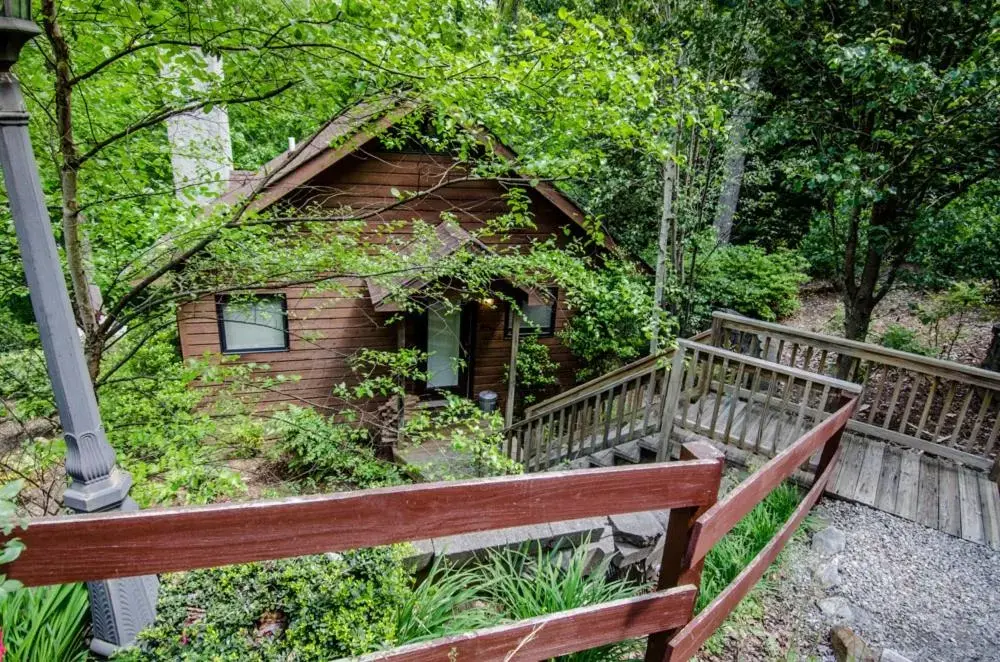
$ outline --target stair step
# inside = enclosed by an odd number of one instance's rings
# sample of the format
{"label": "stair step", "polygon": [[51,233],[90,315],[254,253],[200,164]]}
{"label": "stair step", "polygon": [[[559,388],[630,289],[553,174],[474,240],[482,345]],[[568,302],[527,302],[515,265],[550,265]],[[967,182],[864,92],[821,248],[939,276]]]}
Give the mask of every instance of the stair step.
{"label": "stair step", "polygon": [[569,461],[568,468],[572,470],[583,469],[587,469],[593,467],[588,457],[582,457]]}
{"label": "stair step", "polygon": [[614,466],[614,454],[613,449],[608,449],[599,451],[588,456],[588,458],[592,466],[601,467],[610,467]]}
{"label": "stair step", "polygon": [[612,449],[613,455],[627,462],[635,464],[640,462],[641,458],[641,451],[638,440],[634,440],[617,446]]}
{"label": "stair step", "polygon": [[648,435],[637,440],[637,443],[641,448],[654,454],[658,452],[660,443],[660,434],[654,434],[652,435]]}

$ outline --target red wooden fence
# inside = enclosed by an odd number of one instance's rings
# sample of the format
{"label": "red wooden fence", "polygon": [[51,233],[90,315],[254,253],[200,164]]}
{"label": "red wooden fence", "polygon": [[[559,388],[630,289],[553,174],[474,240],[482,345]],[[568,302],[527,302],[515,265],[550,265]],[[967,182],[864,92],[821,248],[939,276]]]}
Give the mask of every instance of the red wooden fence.
{"label": "red wooden fence", "polygon": [[[705,442],[685,444],[680,462],[406,486],[283,500],[48,518],[33,521],[26,531],[14,532],[27,546],[19,558],[4,568],[8,575],[30,586],[152,574],[395,543],[431,537],[637,511],[671,510],[657,590],[639,597],[576,609],[377,653],[370,658],[398,661],[447,660],[538,660],[650,634],[646,660],[685,660],[696,651],[764,572],[821,493],[835,457],[841,431],[856,403],[852,399],[831,417],[807,433],[720,502],[716,503],[724,462],[722,454]],[[815,486],[775,539],[716,600],[692,620],[702,562],[707,551],[765,495],[821,447],[824,454]]]}

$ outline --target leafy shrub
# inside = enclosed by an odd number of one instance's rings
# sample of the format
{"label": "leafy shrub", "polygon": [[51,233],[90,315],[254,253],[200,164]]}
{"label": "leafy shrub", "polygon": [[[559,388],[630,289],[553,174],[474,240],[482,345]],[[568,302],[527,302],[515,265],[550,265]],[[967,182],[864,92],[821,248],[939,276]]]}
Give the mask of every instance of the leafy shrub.
{"label": "leafy shrub", "polygon": [[0,603],[0,627],[6,652],[3,658],[5,662],[35,662],[45,660],[65,662],[80,662],[87,659],[85,640],[88,622],[89,606],[86,587],[82,584],[65,584],[52,586],[18,590],[6,595]]}
{"label": "leafy shrub", "polygon": [[729,245],[720,247],[709,255],[698,270],[696,287],[700,298],[713,308],[728,308],[748,316],[773,322],[796,311],[799,305],[799,286],[808,280],[805,270],[808,264],[798,253],[785,249],[769,253],[754,245]]}
{"label": "leafy shrub", "polygon": [[[541,394],[551,387],[558,385],[556,374],[560,366],[550,358],[549,347],[541,343],[536,337],[528,335],[520,338],[518,347],[516,380],[517,384],[517,392],[523,404],[529,405],[535,402]],[[509,365],[505,367],[504,382],[509,384]]]}
{"label": "leafy shrub", "polygon": [[920,341],[917,332],[898,324],[894,324],[887,327],[880,340],[880,342],[883,346],[888,348],[912,353],[921,355],[930,356],[934,354],[934,350],[926,346]]}
{"label": "leafy shrub", "polygon": [[[577,379],[584,380],[605,373],[632,361],[647,351],[649,340],[651,315],[653,308],[652,292],[648,280],[638,274],[634,267],[611,261],[605,268],[588,270],[575,276],[566,286],[566,304],[573,312],[559,335],[560,339],[571,351],[583,367],[578,372]],[[664,316],[660,328],[666,331],[672,328],[672,322]]]}
{"label": "leafy shrub", "polygon": [[340,554],[331,554],[194,571],[162,578],[156,623],[140,634],[139,645],[115,658],[123,660],[195,660],[268,661],[275,660],[318,661],[363,654],[396,641],[397,613],[410,593],[410,580],[401,563],[398,548],[376,548]]}
{"label": "leafy shrub", "polygon": [[326,418],[313,409],[293,406],[274,415],[269,431],[277,437],[272,453],[284,462],[297,479],[328,487],[360,489],[398,484],[402,478],[394,466],[377,458],[373,447],[367,443],[369,431],[350,422],[336,422]]}

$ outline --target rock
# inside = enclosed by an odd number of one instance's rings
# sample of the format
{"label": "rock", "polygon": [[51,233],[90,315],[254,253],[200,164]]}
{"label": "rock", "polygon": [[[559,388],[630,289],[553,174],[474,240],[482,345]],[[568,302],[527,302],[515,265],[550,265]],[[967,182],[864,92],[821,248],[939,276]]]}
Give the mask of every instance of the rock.
{"label": "rock", "polygon": [[648,546],[640,547],[621,542],[617,542],[616,546],[618,553],[614,560],[614,566],[621,568],[638,563],[648,557],[653,548]]}
{"label": "rock", "polygon": [[434,557],[435,552],[432,539],[409,542],[411,550],[403,560],[405,567],[412,573],[416,573],[422,571],[430,565]]}
{"label": "rock", "polygon": [[839,561],[836,557],[827,562],[819,565],[814,572],[817,581],[823,589],[828,590],[839,586],[841,582],[841,577],[839,571]]}
{"label": "rock", "polygon": [[844,627],[835,627],[831,633],[831,643],[837,662],[876,662],[875,654],[869,646],[851,629]]}
{"label": "rock", "polygon": [[550,545],[553,550],[578,546],[584,543],[598,541],[604,535],[608,525],[608,517],[600,517],[549,523],[551,534]]}
{"label": "rock", "polygon": [[812,542],[812,549],[816,552],[824,556],[832,556],[839,553],[844,550],[846,543],[846,538],[843,532],[835,527],[830,526],[817,532],[813,535]]}
{"label": "rock", "polygon": [[881,654],[880,662],[911,662],[911,660],[893,649],[884,649]]}
{"label": "rock", "polygon": [[583,569],[584,575],[589,574],[608,558],[612,561],[618,552],[611,534],[603,536],[599,541],[588,544]]}
{"label": "rock", "polygon": [[640,547],[652,546],[660,536],[664,535],[664,530],[658,519],[648,512],[620,515],[613,515],[608,518],[616,541]]}
{"label": "rock", "polygon": [[823,614],[830,619],[836,622],[849,621],[852,617],[852,610],[846,598],[838,596],[818,600],[817,604]]}

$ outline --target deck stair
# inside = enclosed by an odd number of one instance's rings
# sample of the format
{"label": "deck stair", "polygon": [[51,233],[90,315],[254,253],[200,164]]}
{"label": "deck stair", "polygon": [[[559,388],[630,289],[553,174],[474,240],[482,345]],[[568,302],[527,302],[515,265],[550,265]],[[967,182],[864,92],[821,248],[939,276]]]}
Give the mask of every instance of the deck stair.
{"label": "deck stair", "polygon": [[[985,370],[716,312],[711,331],[663,355],[643,359],[529,408],[524,418],[505,431],[509,453],[530,471],[636,464],[668,459],[692,434],[713,441],[732,460],[743,463],[773,457],[824,421],[847,395],[857,395],[860,402],[844,433],[840,458],[827,493],[867,505],[1000,550],[1000,442],[1000,375]],[[819,459],[815,456],[800,468],[805,481]]]}

